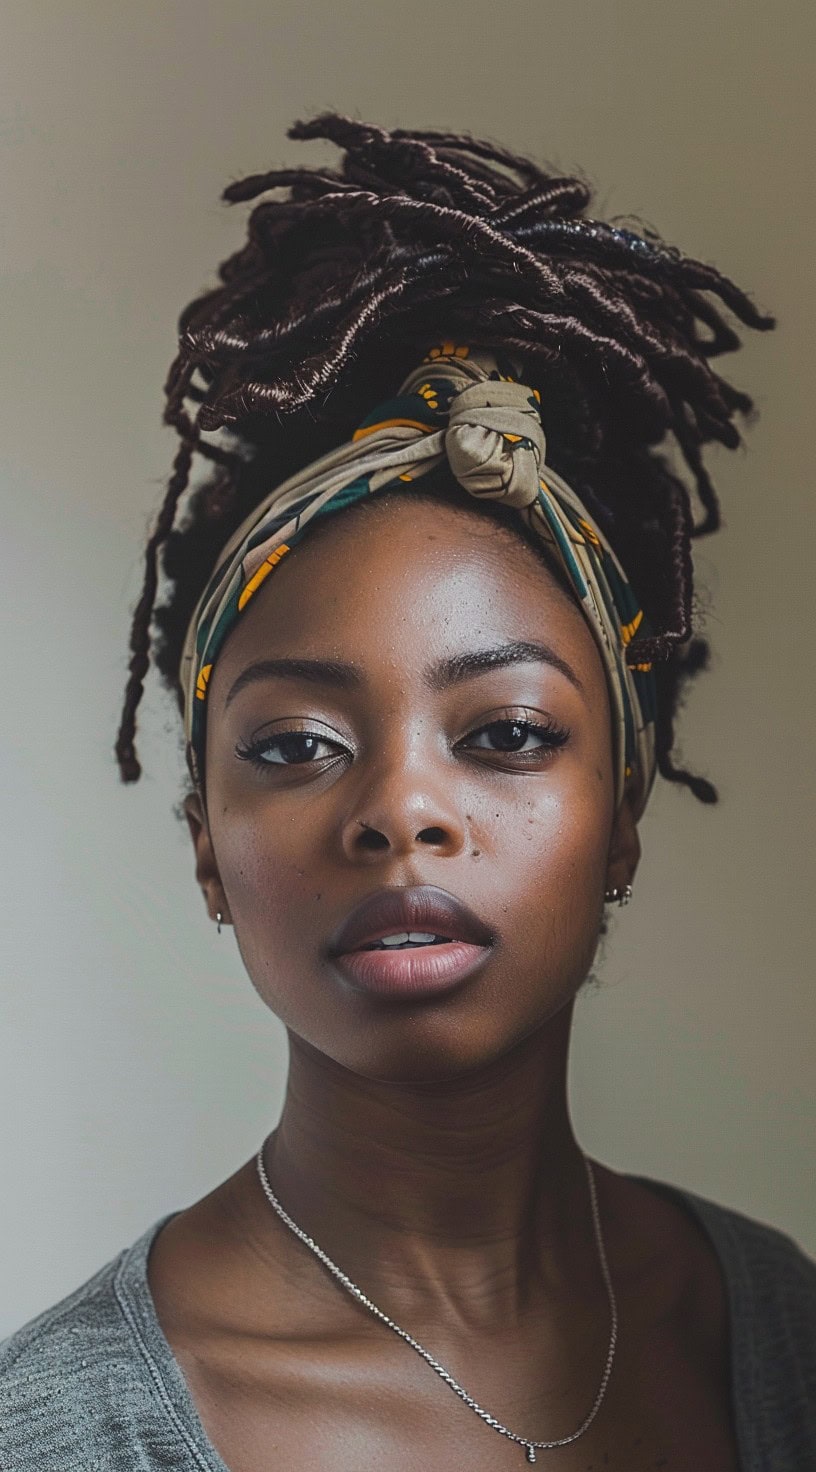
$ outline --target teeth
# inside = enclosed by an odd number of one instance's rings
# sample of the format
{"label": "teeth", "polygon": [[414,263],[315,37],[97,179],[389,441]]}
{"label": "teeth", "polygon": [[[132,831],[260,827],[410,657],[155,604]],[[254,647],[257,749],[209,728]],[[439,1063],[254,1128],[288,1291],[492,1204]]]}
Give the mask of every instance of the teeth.
{"label": "teeth", "polygon": [[433,933],[429,933],[414,931],[393,934],[382,938],[380,943],[389,946],[394,946],[403,945],[408,942],[419,944],[428,944],[433,942],[437,938]]}
{"label": "teeth", "polygon": [[391,934],[371,943],[368,948],[381,948],[392,949],[446,942],[448,938],[427,932],[412,931]]}

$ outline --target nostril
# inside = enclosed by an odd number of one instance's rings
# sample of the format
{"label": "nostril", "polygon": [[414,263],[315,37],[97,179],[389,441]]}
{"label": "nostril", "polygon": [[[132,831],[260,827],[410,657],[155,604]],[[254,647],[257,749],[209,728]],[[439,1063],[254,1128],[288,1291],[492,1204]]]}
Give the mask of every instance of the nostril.
{"label": "nostril", "polygon": [[369,849],[379,850],[388,847],[388,840],[386,836],[378,830],[358,820],[363,831],[359,837],[359,841],[362,846]]}
{"label": "nostril", "polygon": [[445,840],[445,833],[441,827],[430,827],[422,830],[417,836],[420,841],[433,844],[443,843]]}

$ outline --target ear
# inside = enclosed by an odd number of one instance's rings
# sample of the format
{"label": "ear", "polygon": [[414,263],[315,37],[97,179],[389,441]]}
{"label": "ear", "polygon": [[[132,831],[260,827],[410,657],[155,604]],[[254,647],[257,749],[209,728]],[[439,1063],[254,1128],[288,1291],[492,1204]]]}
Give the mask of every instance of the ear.
{"label": "ear", "polygon": [[631,799],[631,789],[625,789],[623,797],[615,816],[611,835],[607,866],[606,889],[622,889],[628,884],[632,884],[641,854],[640,840]]}
{"label": "ear", "polygon": [[183,805],[194,848],[196,860],[195,875],[205,900],[208,916],[215,922],[220,911],[223,923],[232,923],[217,866],[205,810],[198,792],[192,792],[185,797]]}

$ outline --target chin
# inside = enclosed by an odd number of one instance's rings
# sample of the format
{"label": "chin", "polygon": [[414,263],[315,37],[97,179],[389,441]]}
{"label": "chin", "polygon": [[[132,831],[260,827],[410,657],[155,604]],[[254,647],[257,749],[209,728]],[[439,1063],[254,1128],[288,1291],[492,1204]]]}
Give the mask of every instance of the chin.
{"label": "chin", "polygon": [[504,1033],[488,1033],[483,1025],[467,1027],[460,1022],[451,1027],[451,1019],[411,1016],[401,1028],[393,1030],[388,1038],[367,1036],[365,1049],[342,1052],[336,1047],[324,1050],[337,1064],[358,1076],[374,1082],[411,1085],[453,1083],[458,1080],[487,1071],[507,1060],[521,1047],[539,1035],[543,1044],[548,1022],[573,1000],[571,995],[545,1016]]}

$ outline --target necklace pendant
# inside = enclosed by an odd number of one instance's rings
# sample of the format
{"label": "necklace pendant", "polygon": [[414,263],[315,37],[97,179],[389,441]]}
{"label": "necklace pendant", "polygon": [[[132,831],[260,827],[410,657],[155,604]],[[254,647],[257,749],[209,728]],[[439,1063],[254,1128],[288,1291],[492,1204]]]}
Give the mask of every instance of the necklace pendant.
{"label": "necklace pendant", "polygon": [[526,1458],[529,1464],[533,1464],[536,1463],[536,1451],[533,1445],[528,1445],[526,1448]]}

